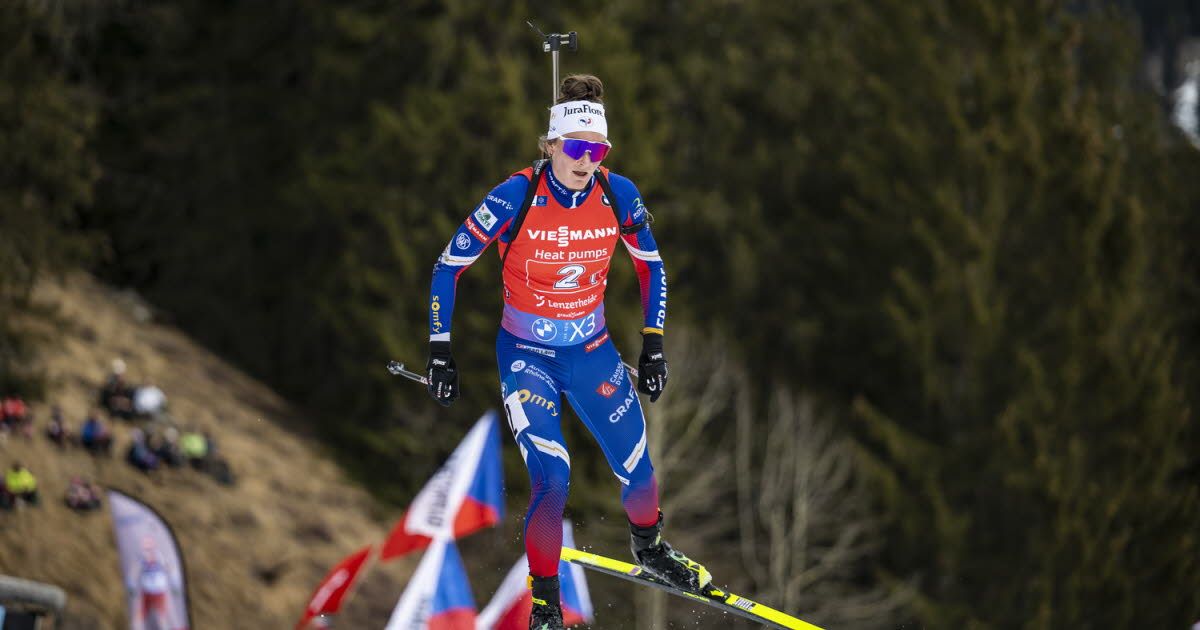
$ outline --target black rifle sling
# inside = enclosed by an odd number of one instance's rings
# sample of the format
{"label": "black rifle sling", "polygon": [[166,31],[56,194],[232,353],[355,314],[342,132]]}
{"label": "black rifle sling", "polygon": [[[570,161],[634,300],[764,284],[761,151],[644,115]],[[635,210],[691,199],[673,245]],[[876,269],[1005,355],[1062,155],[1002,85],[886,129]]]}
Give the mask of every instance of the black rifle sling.
{"label": "black rifle sling", "polygon": [[647,218],[639,222],[626,226],[621,226],[621,218],[617,204],[617,198],[614,193],[607,178],[601,170],[597,169],[595,175],[604,194],[610,202],[613,212],[616,217],[621,234],[627,235],[636,233],[644,226],[649,223],[654,221],[647,210]]}
{"label": "black rifle sling", "polygon": [[[525,198],[517,214],[514,218],[507,232],[509,239],[502,259],[501,268],[503,272],[509,252],[530,209],[535,196],[542,173],[549,164],[549,160],[542,159],[535,162],[533,166],[533,171]],[[597,169],[595,175],[604,195],[608,200],[615,216],[621,234],[627,235],[636,233],[648,223],[653,223],[653,216],[647,211],[647,217],[641,221],[627,226],[622,226],[620,213],[617,203],[617,198],[613,192],[608,179],[601,170]]]}
{"label": "black rifle sling", "polygon": [[502,275],[509,252],[515,240],[519,234],[520,227],[529,211],[537,191],[541,175],[549,163],[549,160],[544,159],[533,162],[533,169],[526,195],[520,209],[510,225],[508,232],[509,239],[502,260],[501,267]]}

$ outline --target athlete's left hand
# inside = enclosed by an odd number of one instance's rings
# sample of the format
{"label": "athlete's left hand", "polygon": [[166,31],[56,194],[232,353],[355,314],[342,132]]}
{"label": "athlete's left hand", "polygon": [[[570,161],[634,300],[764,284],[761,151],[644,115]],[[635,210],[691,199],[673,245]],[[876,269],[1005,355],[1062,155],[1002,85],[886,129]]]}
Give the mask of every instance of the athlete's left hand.
{"label": "athlete's left hand", "polygon": [[663,338],[661,334],[655,333],[643,333],[643,348],[638,363],[638,391],[648,395],[651,403],[656,402],[661,395],[668,379],[668,365],[663,352]]}

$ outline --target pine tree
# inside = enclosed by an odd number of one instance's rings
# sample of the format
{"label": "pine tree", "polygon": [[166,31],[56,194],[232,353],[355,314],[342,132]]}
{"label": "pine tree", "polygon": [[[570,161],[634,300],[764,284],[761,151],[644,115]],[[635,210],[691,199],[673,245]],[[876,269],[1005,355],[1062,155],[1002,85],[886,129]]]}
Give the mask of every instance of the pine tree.
{"label": "pine tree", "polygon": [[[1196,539],[1190,533],[1200,510],[1200,495],[1168,482],[1188,456],[1181,445],[1191,418],[1175,369],[1178,346],[1154,274],[1159,243],[1135,148],[1156,152],[1156,128],[1137,121],[1155,116],[1154,104],[1128,87],[1134,56],[1128,37],[1114,37],[1106,19],[1076,19],[1054,5],[986,3],[882,4],[850,11],[858,31],[851,66],[839,70],[860,79],[842,95],[861,119],[843,135],[839,166],[850,182],[840,204],[848,219],[835,247],[860,256],[852,266],[830,259],[812,271],[831,276],[818,301],[833,305],[824,321],[845,326],[824,341],[827,353],[844,359],[843,387],[859,387],[856,405],[887,510],[895,520],[887,566],[902,574],[919,566],[926,579],[918,616],[933,627],[1156,627],[1185,623],[1196,584]],[[856,367],[863,379],[847,378]]]}
{"label": "pine tree", "polygon": [[29,316],[35,309],[30,299],[34,284],[46,273],[64,271],[88,256],[87,247],[94,242],[78,229],[81,209],[90,201],[97,168],[89,143],[95,118],[95,105],[90,93],[70,77],[78,62],[73,56],[74,30],[66,12],[41,3],[17,0],[0,11],[0,392],[17,392],[27,396],[38,396],[43,382],[33,363],[35,345],[29,329],[20,325],[23,316]]}

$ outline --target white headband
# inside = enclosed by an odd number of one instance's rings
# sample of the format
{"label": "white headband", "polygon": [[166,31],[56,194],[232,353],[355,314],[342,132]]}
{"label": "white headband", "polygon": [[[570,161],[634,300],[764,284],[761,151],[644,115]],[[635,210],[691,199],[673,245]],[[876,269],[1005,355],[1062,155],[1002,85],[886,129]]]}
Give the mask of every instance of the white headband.
{"label": "white headband", "polygon": [[608,131],[603,104],[586,101],[570,101],[551,106],[547,139],[551,140],[559,138],[569,133],[580,131],[593,131],[607,137]]}

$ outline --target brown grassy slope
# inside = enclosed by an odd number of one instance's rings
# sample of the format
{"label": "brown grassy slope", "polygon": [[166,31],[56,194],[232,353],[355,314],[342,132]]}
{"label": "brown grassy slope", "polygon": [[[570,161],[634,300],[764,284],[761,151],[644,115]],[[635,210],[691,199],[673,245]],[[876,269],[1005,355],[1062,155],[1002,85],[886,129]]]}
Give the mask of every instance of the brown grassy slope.
{"label": "brown grassy slope", "polygon": [[[18,512],[0,512],[0,573],[58,584],[69,592],[67,628],[122,628],[127,623],[111,523],[106,512],[78,515],[61,504],[67,480],[75,473],[120,488],[151,504],[171,522],[185,552],[195,628],[291,628],[315,585],[336,560],[366,544],[381,541],[402,510],[379,508],[301,433],[305,424],[298,411],[263,386],[166,325],[143,322],[146,307],[134,296],[105,287],[86,275],[72,275],[63,285],[47,283],[38,288],[38,300],[57,306],[66,324],[55,346],[41,358],[50,378],[48,402],[34,406],[38,432],[30,442],[16,437],[0,447],[0,468],[20,459],[38,476],[44,504]],[[116,445],[112,459],[94,459],[78,449],[58,450],[42,436],[50,402],[60,404],[76,430],[116,356],[127,361],[129,382],[155,381],[169,396],[171,413],[180,423],[211,431],[239,478],[232,489],[190,470],[169,470],[152,478],[140,474],[122,460],[132,424],[115,421]],[[511,438],[504,437],[509,506],[502,526],[482,531],[458,543],[480,609],[523,549],[520,535],[529,485]],[[577,542],[586,549],[627,559],[627,531],[619,500],[619,483],[576,489],[567,510],[575,516]],[[370,567],[337,623],[339,629],[382,628],[421,555],[414,554],[395,562]],[[591,627],[618,630],[635,628],[635,597],[644,591],[619,579],[590,574],[589,584],[598,619]],[[664,602],[673,621],[668,628],[748,628],[751,624],[675,597]],[[603,458],[595,444],[586,438],[571,443],[575,461]],[[705,550],[697,540],[683,546],[717,569],[718,549]],[[685,540],[690,524],[679,522],[672,528],[673,540]],[[397,474],[430,475],[433,471],[402,471],[403,462],[397,462]],[[719,572],[731,582],[737,577],[732,565]],[[596,516],[580,519],[579,508]]]}
{"label": "brown grassy slope", "polygon": [[[236,487],[225,487],[192,470],[170,470],[147,478],[122,461],[132,424],[115,421],[116,445],[112,459],[92,458],[79,449],[58,450],[40,434],[49,415],[48,404],[35,405],[36,433],[31,441],[13,437],[0,447],[0,467],[22,460],[38,476],[43,505],[17,512],[0,512],[0,572],[57,584],[69,593],[68,628],[116,628],[125,625],[125,606],[111,523],[106,511],[82,515],[67,510],[61,499],[70,475],[84,474],[103,484],[120,488],[151,504],[172,523],[186,557],[194,622],[197,628],[290,628],[321,575],[344,554],[386,536],[387,523],[364,491],[350,483],[338,468],[320,453],[317,443],[280,428],[302,426],[297,412],[263,385],[236,370],[168,326],[139,322],[137,300],[116,292],[81,274],[70,277],[64,284],[46,283],[39,287],[37,299],[57,306],[67,324],[55,346],[41,358],[50,380],[48,402],[60,404],[75,430],[91,405],[113,357],[125,358],[130,382],[155,381],[168,395],[171,414],[181,423],[211,431],[239,478]],[[414,558],[373,571],[373,588],[398,594],[403,578],[416,562]]]}

